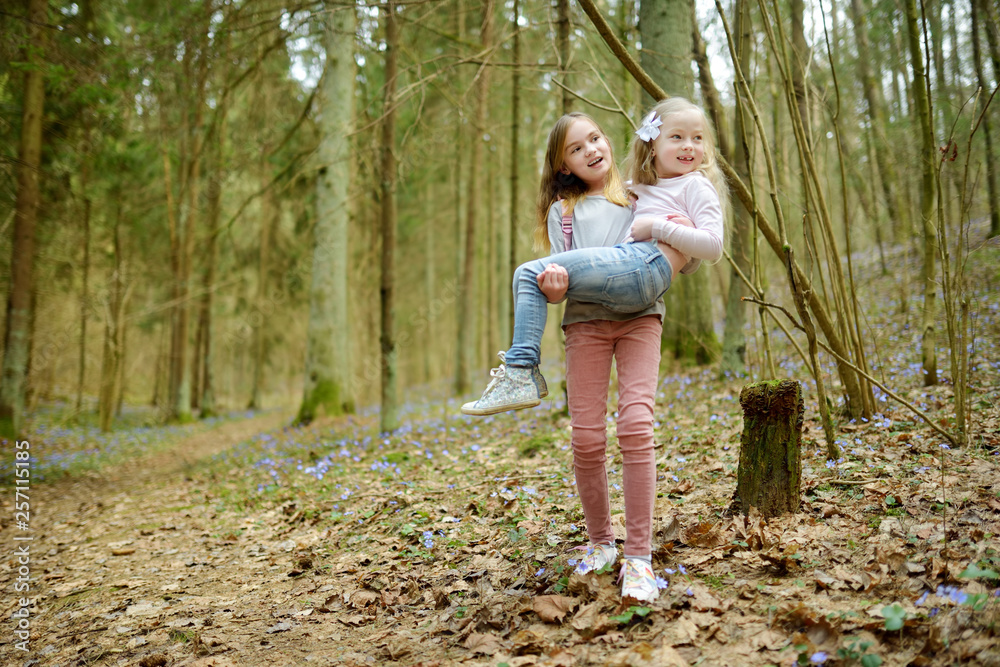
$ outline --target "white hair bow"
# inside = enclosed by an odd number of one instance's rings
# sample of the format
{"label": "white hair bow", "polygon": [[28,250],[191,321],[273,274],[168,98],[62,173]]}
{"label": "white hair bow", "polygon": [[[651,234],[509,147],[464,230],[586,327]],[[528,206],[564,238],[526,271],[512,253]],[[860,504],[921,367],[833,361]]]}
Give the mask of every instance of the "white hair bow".
{"label": "white hair bow", "polygon": [[646,142],[650,142],[654,140],[659,136],[660,132],[658,128],[662,125],[662,121],[657,115],[654,110],[644,119],[636,134],[639,138]]}

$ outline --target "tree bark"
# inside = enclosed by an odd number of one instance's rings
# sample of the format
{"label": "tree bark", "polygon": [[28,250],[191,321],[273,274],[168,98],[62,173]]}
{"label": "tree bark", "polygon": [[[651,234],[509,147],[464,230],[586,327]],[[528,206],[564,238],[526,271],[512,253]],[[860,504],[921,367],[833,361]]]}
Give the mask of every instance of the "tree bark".
{"label": "tree bark", "polygon": [[107,296],[102,305],[105,322],[105,331],[99,400],[99,426],[103,432],[111,431],[120,383],[120,366],[122,355],[124,323],[123,311],[124,307],[124,290],[125,280],[122,256],[121,229],[121,192],[115,199],[117,207],[112,231],[113,259],[114,263]]}
{"label": "tree bark", "polygon": [[266,192],[262,195],[259,237],[258,262],[258,283],[251,324],[253,328],[253,369],[252,390],[248,409],[258,410],[263,407],[263,390],[267,356],[266,352],[268,315],[274,311],[268,304],[269,292],[270,252],[276,227],[280,214],[279,206],[273,188],[269,187],[272,177],[267,161],[263,160],[261,165],[261,176]]}
{"label": "tree bark", "polygon": [[[642,46],[640,57],[642,69],[670,95],[693,99],[694,81],[690,66],[693,49],[692,33],[683,27],[693,25],[694,6],[690,0],[661,0],[657,2],[644,2],[639,5],[639,28]],[[647,99],[647,106],[657,100]]]}
{"label": "tree bark", "polygon": [[[469,363],[467,347],[469,335],[466,314],[465,292],[468,287],[464,282],[465,272],[465,242],[466,224],[463,216],[465,191],[464,185],[468,170],[465,168],[467,132],[464,126],[465,111],[464,97],[457,100],[456,111],[459,120],[454,125],[454,151],[450,185],[453,190],[451,198],[454,208],[454,237],[456,241],[456,257],[455,273],[459,291],[455,322],[456,328],[453,373],[453,390],[456,395],[461,395],[468,391],[469,386],[468,369]],[[455,33],[460,41],[464,41],[466,36],[466,12],[464,0],[455,0],[454,18],[455,22]],[[456,74],[456,82],[459,87],[465,87],[464,78],[460,70]]]}
{"label": "tree bark", "polygon": [[936,189],[935,185],[936,157],[933,121],[928,92],[928,84],[919,23],[919,16],[915,0],[906,0],[904,7],[907,25],[907,39],[911,64],[914,74],[912,91],[915,103],[914,118],[920,131],[920,154],[921,178],[920,201],[923,236],[923,273],[924,297],[922,321],[922,362],[924,386],[937,385],[936,332],[935,320],[936,304],[936,271],[937,237],[935,214]]}
{"label": "tree bark", "polygon": [[322,138],[318,151],[320,166],[317,184],[312,275],[305,370],[305,388],[296,423],[307,424],[321,414],[336,415],[354,411],[354,398],[349,389],[351,377],[350,329],[347,309],[348,233],[350,213],[348,190],[351,175],[350,136],[353,124],[355,71],[353,37],[356,27],[355,8],[329,3],[325,40],[327,63],[320,99],[321,117],[319,122]]}
{"label": "tree bark", "polygon": [[[725,326],[722,345],[721,374],[743,374],[746,370],[746,341],[743,329],[746,321],[746,306],[741,299],[749,293],[738,272],[751,277],[751,257],[747,254],[753,249],[750,232],[753,227],[752,215],[745,207],[733,207],[733,240],[731,244],[731,255],[737,267],[730,270],[730,283],[727,297]],[[733,138],[729,144],[733,149],[725,156],[733,160],[735,168],[742,178],[748,178],[750,170],[750,148],[754,135],[752,128],[745,127],[742,105],[737,104]],[[753,39],[749,0],[736,0],[736,37],[738,41],[737,50],[745,79],[749,77],[749,68],[753,54]]]}
{"label": "tree bark", "polygon": [[570,31],[571,25],[569,0],[556,0],[557,52],[561,82],[565,85],[561,89],[561,106],[562,114],[566,114],[572,111],[573,98],[569,91],[570,85],[568,71],[571,56]]}
{"label": "tree bark", "polygon": [[75,408],[78,415],[82,410],[82,404],[87,362],[86,348],[87,336],[87,325],[89,310],[90,239],[90,217],[92,204],[88,190],[90,170],[91,133],[89,126],[85,133],[84,149],[87,155],[84,160],[81,170],[80,183],[82,202],[82,209],[81,220],[83,231],[83,241],[82,280],[80,304],[80,333],[78,349],[78,369]]}
{"label": "tree bark", "polygon": [[48,0],[29,0],[25,32],[28,36],[23,58],[30,66],[25,71],[21,139],[18,155],[17,188],[11,262],[12,272],[7,305],[2,374],[0,385],[0,437],[17,438],[21,432],[27,385],[32,329],[32,295],[34,287],[35,231],[40,201],[42,126],[44,107],[44,57],[46,42]]}
{"label": "tree bark", "polygon": [[[990,215],[990,236],[1000,235],[1000,184],[997,171],[997,160],[994,153],[992,132],[994,128],[990,114],[986,114],[983,119],[983,131],[985,150],[984,160],[987,179],[987,191]],[[979,28],[984,17],[989,22],[989,10],[985,5],[985,0],[970,0],[972,28],[972,38],[975,69],[980,90],[980,100],[986,99],[990,92],[990,84],[985,72]],[[1000,69],[994,73],[1000,80]],[[986,26],[986,31],[990,33],[990,26]]]}
{"label": "tree bark", "polygon": [[[518,24],[520,13],[520,0],[513,0],[513,24],[512,53],[513,65],[511,83],[511,140],[510,197],[510,214],[508,235],[509,241],[508,249],[507,276],[513,276],[519,264],[517,260],[517,249],[519,202],[519,172],[522,166],[520,159],[519,145],[520,125],[520,28]],[[507,315],[507,328],[505,340],[510,340],[513,334],[514,322],[513,293],[510,289],[504,290]]]}
{"label": "tree bark", "polygon": [[[579,0],[582,7],[610,48],[651,96],[660,97],[665,93],[659,86],[630,55],[614,35],[592,0]],[[850,354],[844,344],[824,303],[820,300],[812,286],[808,276],[793,259],[790,270],[808,298],[808,305],[833,352],[841,358],[849,360]],[[852,418],[861,418],[863,402],[857,373],[848,365],[838,360],[838,370],[848,402],[848,410]],[[732,193],[749,210],[754,210],[754,200],[748,188],[727,160],[720,156],[719,164],[730,184]],[[782,239],[765,215],[757,209],[757,227],[774,253],[784,261],[785,255]]]}
{"label": "tree bark", "polygon": [[884,201],[896,240],[903,239],[910,229],[909,210],[899,192],[900,188],[893,158],[893,150],[887,139],[888,125],[886,120],[884,96],[880,79],[873,74],[872,62],[874,54],[869,39],[867,24],[868,7],[863,4],[866,0],[850,0],[849,4],[859,56],[857,60],[857,70],[867,106],[867,113],[870,125],[869,134],[875,142],[874,151],[880,176]]}
{"label": "tree bark", "polygon": [[[199,306],[199,325],[201,348],[198,354],[200,364],[198,373],[200,418],[205,419],[217,415],[217,404],[214,383],[213,358],[214,349],[213,338],[213,321],[212,314],[215,273],[218,251],[217,241],[220,208],[221,189],[218,157],[212,163],[214,167],[208,184],[206,197],[208,210],[207,225],[209,232],[206,251],[206,264],[203,276],[203,293]],[[221,142],[221,135],[217,142]]]}
{"label": "tree bark", "polygon": [[[661,2],[640,4],[639,29],[643,47],[640,56],[642,69],[669,94],[693,99],[694,77],[689,64],[694,56],[694,42],[691,30],[678,29],[682,26],[694,26],[694,4],[689,0],[666,0]],[[713,325],[710,283],[711,270],[703,270],[673,281],[670,296],[665,302],[667,310],[664,326],[664,345],[679,358],[691,359],[700,364],[712,362],[719,352],[719,343]]]}
{"label": "tree bark", "polygon": [[801,457],[800,452],[804,407],[800,383],[790,380],[755,383],[744,387],[740,395],[740,403],[744,413],[744,425],[741,440],[736,497],[733,506],[747,515],[754,506],[766,517],[798,512],[800,502],[801,474]]}
{"label": "tree bark", "polygon": [[[478,347],[478,338],[475,324],[477,320],[475,306],[477,291],[477,282],[475,278],[477,229],[482,193],[480,188],[484,149],[484,133],[486,129],[487,106],[490,66],[484,62],[476,82],[476,111],[473,126],[473,139],[467,178],[464,263],[462,273],[462,288],[458,320],[459,326],[459,367],[456,374],[456,390],[461,394],[467,391],[469,358]],[[494,11],[494,0],[484,0],[482,4],[481,44],[484,52],[488,52],[492,42]]]}
{"label": "tree bark", "polygon": [[398,429],[397,400],[397,354],[394,323],[395,261],[397,212],[396,207],[396,183],[395,140],[397,69],[397,54],[399,39],[395,0],[389,0],[384,7],[386,11],[385,31],[385,90],[381,135],[381,271],[380,294],[381,317],[380,336],[381,388],[380,433],[390,433]]}

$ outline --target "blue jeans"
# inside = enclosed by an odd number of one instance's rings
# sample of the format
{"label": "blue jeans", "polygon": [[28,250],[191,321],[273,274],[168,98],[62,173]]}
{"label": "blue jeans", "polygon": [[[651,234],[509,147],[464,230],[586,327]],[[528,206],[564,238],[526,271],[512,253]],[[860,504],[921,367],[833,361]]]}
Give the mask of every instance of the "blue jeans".
{"label": "blue jeans", "polygon": [[526,367],[538,365],[540,358],[540,348],[547,317],[547,299],[538,286],[537,277],[550,262],[563,266],[568,274],[567,298],[598,304],[616,312],[637,313],[653,305],[670,287],[672,276],[670,264],[654,242],[620,244],[612,247],[594,247],[572,250],[525,263],[516,270],[513,283],[515,318],[512,346],[506,354],[506,365]]}

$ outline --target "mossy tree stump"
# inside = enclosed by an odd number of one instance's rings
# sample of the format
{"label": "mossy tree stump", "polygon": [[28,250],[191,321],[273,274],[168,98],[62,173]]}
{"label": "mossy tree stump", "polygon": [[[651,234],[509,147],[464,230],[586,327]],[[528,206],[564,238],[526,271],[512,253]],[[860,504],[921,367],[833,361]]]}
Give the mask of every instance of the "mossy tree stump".
{"label": "mossy tree stump", "polygon": [[746,515],[752,507],[756,507],[765,517],[798,511],[800,503],[801,471],[800,447],[804,408],[800,383],[789,380],[757,382],[743,387],[740,396],[740,403],[744,413],[744,425],[741,438],[737,490],[733,509],[739,509]]}

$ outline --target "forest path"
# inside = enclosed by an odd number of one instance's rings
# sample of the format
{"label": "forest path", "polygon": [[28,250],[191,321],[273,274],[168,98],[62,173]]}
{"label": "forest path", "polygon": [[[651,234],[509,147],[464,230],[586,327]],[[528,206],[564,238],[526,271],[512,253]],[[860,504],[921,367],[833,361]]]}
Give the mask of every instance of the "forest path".
{"label": "forest path", "polygon": [[[293,625],[280,619],[292,614],[298,585],[286,566],[277,562],[291,556],[295,543],[269,529],[268,519],[275,511],[241,511],[246,527],[221,535],[213,533],[219,502],[204,485],[204,476],[187,474],[199,463],[256,435],[282,429],[291,420],[291,414],[270,413],[243,420],[232,421],[182,440],[165,451],[97,472],[31,488],[31,541],[14,541],[11,526],[5,531],[11,555],[0,571],[8,617],[18,609],[21,596],[32,596],[28,650],[19,647],[15,620],[0,637],[0,665],[219,665],[298,664],[319,659],[319,664],[331,664],[309,631],[289,632]],[[18,566],[14,549],[28,545],[31,591],[14,594]],[[345,645],[334,651],[342,656]]]}

